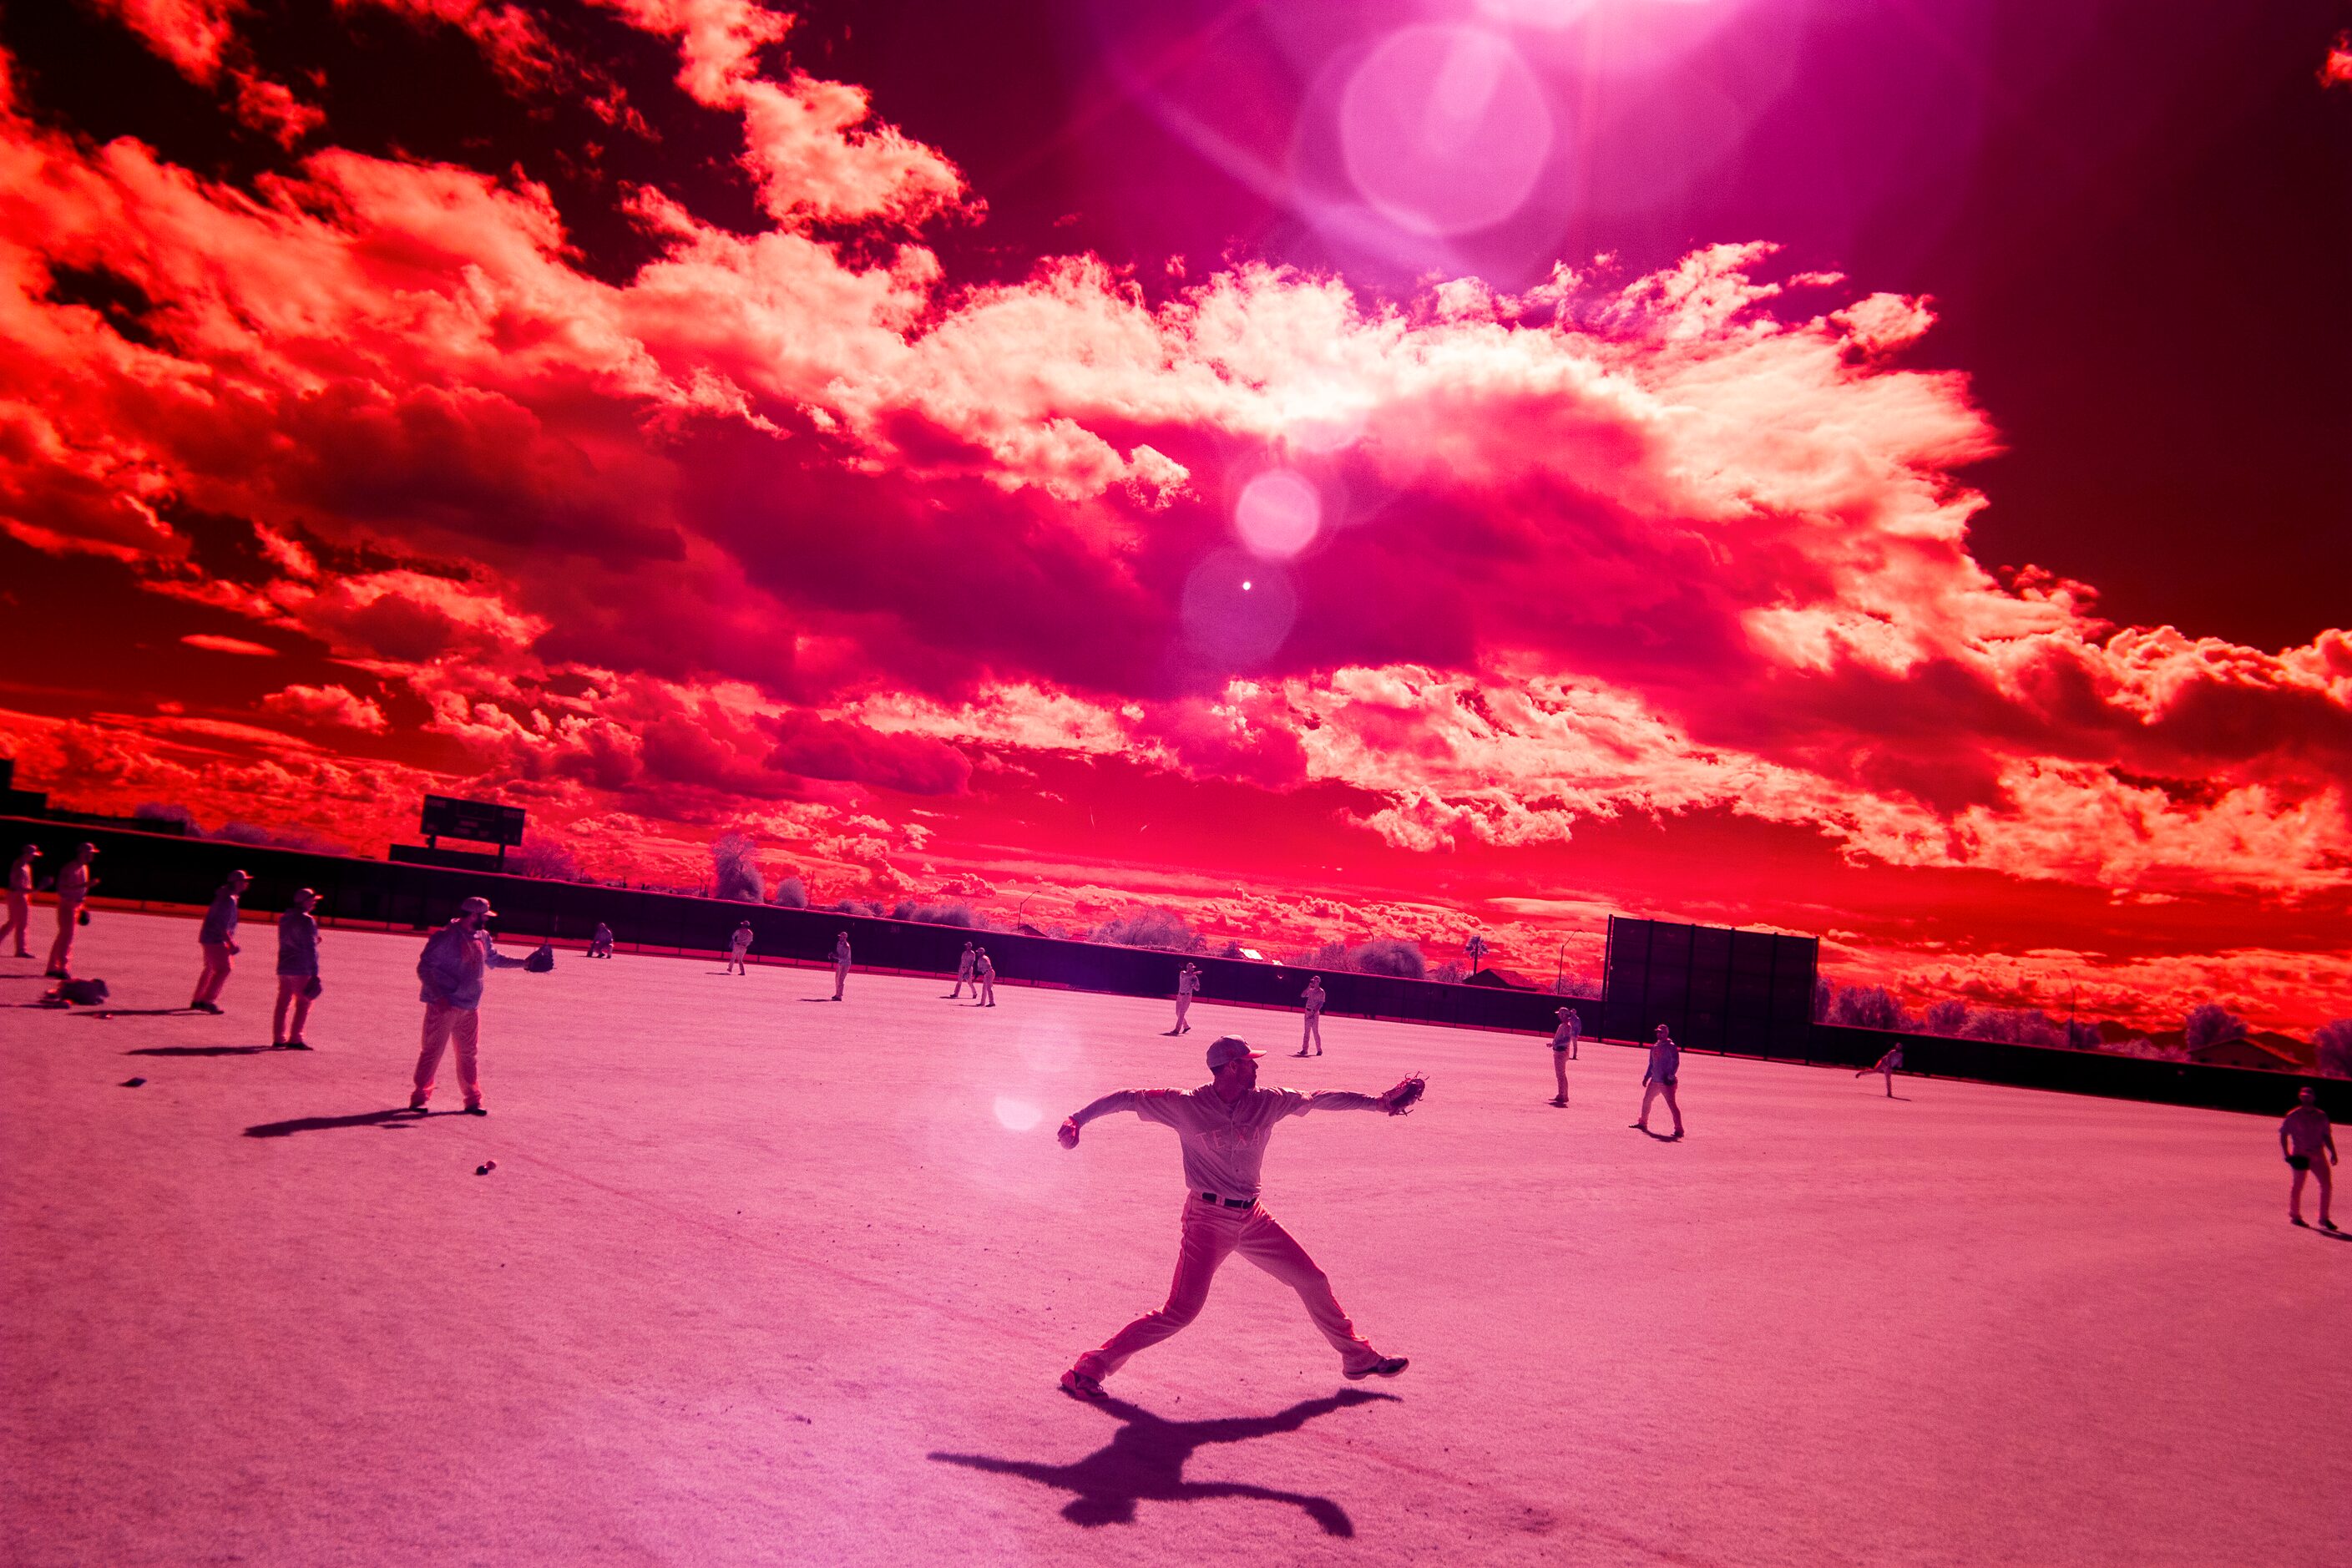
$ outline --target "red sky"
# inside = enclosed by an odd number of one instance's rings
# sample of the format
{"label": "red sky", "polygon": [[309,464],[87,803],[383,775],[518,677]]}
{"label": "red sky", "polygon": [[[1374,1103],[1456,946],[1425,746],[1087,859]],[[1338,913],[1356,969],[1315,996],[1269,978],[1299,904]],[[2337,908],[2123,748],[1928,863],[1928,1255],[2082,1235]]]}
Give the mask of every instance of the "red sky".
{"label": "red sky", "polygon": [[1413,936],[1440,959],[1478,928],[1524,969],[1592,969],[1608,910],[1819,932],[1836,978],[2082,1008],[2161,1024],[2209,996],[2290,1028],[2352,1012],[2350,489],[2352,112],[2339,5],[1840,6],[1793,0],[1465,0],[1454,5],[826,6],[793,16],[741,0],[620,0],[557,8],[488,0],[81,0],[1,12],[0,736],[28,784],[89,809],[163,800],[382,851],[430,789],[507,799],[602,873],[686,878],[710,836],[740,826],[823,898],[967,892],[1059,922],[1160,900],[1241,937]]}

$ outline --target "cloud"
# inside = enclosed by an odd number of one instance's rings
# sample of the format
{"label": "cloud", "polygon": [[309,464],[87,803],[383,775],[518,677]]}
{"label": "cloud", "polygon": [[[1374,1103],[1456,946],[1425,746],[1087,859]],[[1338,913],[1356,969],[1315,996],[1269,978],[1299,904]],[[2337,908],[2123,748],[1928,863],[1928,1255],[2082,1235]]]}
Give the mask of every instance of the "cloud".
{"label": "cloud", "polygon": [[248,657],[278,657],[278,650],[263,644],[217,634],[188,634],[179,639],[183,644],[204,650]]}
{"label": "cloud", "polygon": [[343,727],[372,734],[382,734],[389,729],[389,721],[381,705],[372,698],[361,698],[341,684],[322,687],[291,685],[261,700],[264,710],[307,723]]}
{"label": "cloud", "polygon": [[[2352,639],[2341,629],[2281,650],[2103,620],[2093,590],[2031,568],[1995,575],[1971,556],[1969,468],[2000,447],[1962,375],[1916,366],[1936,343],[1933,300],[1780,274],[1769,245],[1711,245],[1643,277],[1568,268],[1517,295],[1466,279],[1382,300],[1332,277],[1237,261],[1155,299],[1097,257],[1040,258],[1026,276],[953,282],[923,226],[985,221],[951,160],[877,118],[864,90],[787,66],[790,19],[748,0],[604,0],[611,16],[675,51],[678,89],[736,124],[761,222],[715,223],[677,192],[637,184],[621,198],[643,260],[591,269],[550,190],[520,167],[491,172],[338,146],[289,95],[275,131],[313,150],[241,186],[125,140],[95,146],[0,103],[0,525],[33,551],[117,563],[149,590],[240,616],[383,679],[392,712],[422,702],[419,754],[582,816],[699,822],[749,800],[838,840],[835,861],[871,869],[904,844],[835,819],[904,794],[962,812],[1054,759],[1318,802],[1317,822],[1409,855],[1536,850],[1618,822],[1727,818],[1811,835],[1853,863],[2174,896],[2221,889],[2291,904],[2352,886]],[[591,79],[524,8],[478,0],[353,0],[467,34],[515,85]],[[247,94],[235,5],[119,0],[113,10],[193,79]],[[1278,468],[1316,495],[1314,537],[1280,566],[1250,554],[1231,513],[1247,484]],[[394,737],[389,711],[322,676],[239,705]],[[208,519],[236,519],[246,541],[229,562]],[[207,632],[193,647],[268,651]]]}

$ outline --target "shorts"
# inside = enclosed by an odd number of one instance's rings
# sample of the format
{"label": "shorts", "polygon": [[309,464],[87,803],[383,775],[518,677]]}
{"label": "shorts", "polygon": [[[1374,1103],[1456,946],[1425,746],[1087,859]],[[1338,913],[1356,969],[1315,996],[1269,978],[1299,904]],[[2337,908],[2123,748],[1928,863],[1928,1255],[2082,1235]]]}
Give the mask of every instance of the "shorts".
{"label": "shorts", "polygon": [[1671,1088],[1677,1086],[1678,1079],[1674,1074],[1663,1078],[1653,1079],[1644,1079],[1645,1083],[1654,1082],[1663,1087]]}
{"label": "shorts", "polygon": [[1564,1053],[1568,1052],[1571,1047],[1570,1043],[1557,1042],[1552,1044],[1550,1048],[1556,1052]]}
{"label": "shorts", "polygon": [[2286,1162],[2291,1169],[2299,1172],[2306,1171],[2311,1168],[2312,1161],[2310,1157],[2298,1154],[2286,1155]]}

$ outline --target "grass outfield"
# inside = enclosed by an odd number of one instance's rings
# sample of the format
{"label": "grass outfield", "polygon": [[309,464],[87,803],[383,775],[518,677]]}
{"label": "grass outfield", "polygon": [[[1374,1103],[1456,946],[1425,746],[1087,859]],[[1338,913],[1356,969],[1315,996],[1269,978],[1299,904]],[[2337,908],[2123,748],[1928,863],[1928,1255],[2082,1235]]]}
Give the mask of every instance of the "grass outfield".
{"label": "grass outfield", "polygon": [[[1874,1076],[1685,1055],[1685,1143],[1633,1133],[1640,1053],[1588,1046],[1556,1110],[1544,1040],[1329,1017],[1320,1060],[1269,1059],[1264,1083],[1376,1090],[1419,1068],[1432,1091],[1411,1118],[1324,1114],[1283,1123],[1266,1163],[1267,1204],[1324,1265],[1361,1331],[1413,1365],[1393,1383],[1350,1384],[1288,1292],[1234,1259],[1191,1330],[1131,1363],[1098,1407],[1057,1394],[1059,1371],[1166,1289],[1182,1190],[1173,1133],[1117,1116],[1059,1150],[1058,1117],[1108,1088],[1202,1082],[1202,1050],[1222,1026],[1289,1050],[1296,1017],[1195,1004],[1193,1034],[1168,1039],[1169,1004],[1004,985],[993,1012],[948,1004],[934,982],[859,975],[838,1005],[822,972],[631,957],[491,975],[483,1022],[488,1118],[400,1116],[415,1046],[415,938],[330,931],[310,1056],[266,1051],[273,937],[257,921],[221,1018],[9,1010],[0,1019],[9,1094],[0,1131],[0,1555],[9,1563],[1525,1563],[1592,1564],[2345,1564],[2352,1541],[2352,1245],[2287,1226],[2273,1122],[2236,1115],[1904,1078],[1889,1103]],[[193,921],[101,913],[76,956],[130,1010],[183,1003],[197,968]],[[0,959],[0,1004],[38,995],[37,962]],[[447,1065],[436,1110],[459,1103]]]}

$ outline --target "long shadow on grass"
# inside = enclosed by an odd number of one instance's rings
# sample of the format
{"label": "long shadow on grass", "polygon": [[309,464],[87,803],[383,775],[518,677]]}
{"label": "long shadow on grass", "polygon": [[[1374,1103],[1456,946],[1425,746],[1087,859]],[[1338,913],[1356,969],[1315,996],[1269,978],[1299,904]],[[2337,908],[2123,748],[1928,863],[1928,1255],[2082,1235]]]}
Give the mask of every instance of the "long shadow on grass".
{"label": "long shadow on grass", "polygon": [[1350,1389],[1320,1398],[1303,1401],[1274,1415],[1175,1423],[1115,1397],[1098,1404],[1123,1423],[1108,1445],[1069,1466],[933,1451],[929,1458],[994,1473],[1013,1475],[1076,1494],[1060,1512],[1068,1521],[1086,1528],[1134,1521],[1139,1500],[1180,1502],[1241,1497],[1297,1505],[1330,1536],[1351,1537],[1355,1530],[1347,1513],[1330,1499],[1240,1483],[1185,1481],[1181,1472],[1194,1451],[1207,1445],[1240,1442],[1298,1430],[1307,1421],[1347,1406],[1399,1398],[1392,1394]]}
{"label": "long shadow on grass", "polygon": [[380,1125],[393,1131],[431,1116],[460,1115],[460,1110],[421,1114],[404,1108],[394,1108],[340,1117],[310,1117],[254,1125],[245,1130],[245,1136],[251,1138],[276,1138],[304,1131]]}

